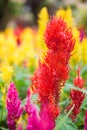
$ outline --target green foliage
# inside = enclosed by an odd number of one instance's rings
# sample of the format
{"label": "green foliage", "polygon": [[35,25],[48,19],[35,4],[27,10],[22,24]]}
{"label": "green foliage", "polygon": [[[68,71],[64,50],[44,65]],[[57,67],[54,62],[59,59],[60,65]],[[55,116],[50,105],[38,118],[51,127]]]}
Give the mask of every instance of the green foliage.
{"label": "green foliage", "polygon": [[58,117],[57,122],[57,124],[54,130],[77,130],[77,129],[76,125],[72,122],[70,118],[68,117],[72,111],[74,107],[75,106],[73,106],[68,113],[64,115],[65,114],[62,114]]}
{"label": "green foliage", "polygon": [[16,16],[14,15],[18,15],[20,12],[22,7],[22,3],[18,2],[20,1],[15,1],[9,0],[8,5],[8,9],[10,14]]}
{"label": "green foliage", "polygon": [[30,86],[31,82],[30,77],[30,73],[28,68],[24,68],[20,67],[20,68],[16,66],[14,69],[15,69],[14,73],[13,80],[18,90],[19,94],[19,96],[23,99],[26,97],[28,88]]}
{"label": "green foliage", "polygon": [[6,26],[8,22],[9,21],[19,14],[21,11],[23,3],[22,5],[22,3],[18,1],[8,0],[0,0],[0,28],[1,30],[5,29]]}

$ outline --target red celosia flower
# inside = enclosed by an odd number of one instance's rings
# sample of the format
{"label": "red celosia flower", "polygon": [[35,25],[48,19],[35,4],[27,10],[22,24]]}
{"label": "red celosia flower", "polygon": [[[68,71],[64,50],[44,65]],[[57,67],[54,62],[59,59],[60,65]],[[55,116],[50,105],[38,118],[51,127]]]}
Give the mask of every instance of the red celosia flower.
{"label": "red celosia flower", "polygon": [[74,46],[74,44],[75,40],[74,40],[72,35],[71,28],[68,28],[66,22],[63,22],[65,21],[61,18],[57,18],[55,17],[52,19],[51,20],[47,26],[45,34],[45,41],[48,48],[53,50],[54,51],[58,51],[56,50],[60,51],[59,50],[63,53],[62,51],[71,52]]}
{"label": "red celosia flower", "polygon": [[[76,117],[80,112],[80,107],[85,97],[85,94],[82,92],[77,90],[71,89],[70,96],[72,100],[72,103],[69,105],[68,110],[74,105],[74,108],[71,115],[70,116],[74,122],[76,118]],[[78,78],[77,76],[74,80],[74,85],[79,88],[84,88],[84,84],[85,82],[80,75],[80,71],[79,68],[77,72],[78,74]]]}
{"label": "red celosia flower", "polygon": [[78,77],[74,79],[74,85],[80,88],[83,88],[85,81],[84,80],[80,75],[80,70],[78,68],[77,74],[78,72]]}
{"label": "red celosia flower", "polygon": [[21,102],[18,98],[18,93],[14,84],[12,83],[11,82],[9,89],[8,90],[6,103],[7,105],[7,112],[8,110],[7,118],[7,122],[9,129],[10,130],[16,130],[16,123],[17,121],[20,117],[23,111],[23,108],[21,108]]}
{"label": "red celosia flower", "polygon": [[15,36],[19,37],[22,31],[23,31],[23,27],[20,25],[19,25],[15,28],[14,32]]}
{"label": "red celosia flower", "polygon": [[15,28],[14,32],[14,36],[15,35],[17,39],[16,38],[17,43],[18,47],[19,45],[20,47],[21,43],[20,35],[23,30],[23,27],[20,25],[17,26],[19,27]]}
{"label": "red celosia flower", "polygon": [[[33,84],[35,87],[37,92],[38,92],[41,102],[42,106],[44,104],[46,104],[50,112],[52,118],[55,119],[59,113],[58,102],[59,104],[59,99],[60,95],[61,87],[64,86],[65,81],[68,79],[68,72],[69,68],[68,65],[69,59],[73,50],[75,41],[73,38],[73,36],[70,28],[67,27],[67,25],[62,18],[57,18],[55,17],[48,23],[47,28],[45,34],[45,39],[48,49],[47,55],[45,56],[44,63],[40,64],[39,67],[34,74],[34,76],[32,79]],[[53,107],[50,107],[51,106]]]}

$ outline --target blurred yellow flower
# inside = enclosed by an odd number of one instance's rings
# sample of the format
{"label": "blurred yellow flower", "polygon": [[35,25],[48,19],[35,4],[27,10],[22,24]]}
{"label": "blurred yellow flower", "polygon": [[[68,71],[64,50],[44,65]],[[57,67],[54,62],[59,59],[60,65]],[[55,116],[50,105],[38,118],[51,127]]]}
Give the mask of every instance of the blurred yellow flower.
{"label": "blurred yellow flower", "polygon": [[69,6],[66,10],[62,9],[62,8],[57,10],[56,12],[56,16],[58,17],[62,17],[67,23],[69,27],[70,25],[70,27],[74,25],[74,20],[72,16],[72,11],[70,7]]}
{"label": "blurred yellow flower", "polygon": [[73,16],[72,11],[70,7],[69,6],[66,10],[62,9],[62,8],[56,11],[56,16],[58,17],[62,17],[67,23],[70,28],[71,26],[73,30],[73,34],[76,40],[79,38],[79,32],[76,27],[75,22]]}
{"label": "blurred yellow flower", "polygon": [[0,67],[0,76],[3,82],[8,83],[11,79],[13,71],[13,68],[10,66],[9,65],[7,62],[6,63],[2,63]]}
{"label": "blurred yellow flower", "polygon": [[83,62],[83,64],[87,64],[87,38],[84,38],[82,42],[80,43],[81,49],[81,58]]}
{"label": "blurred yellow flower", "polygon": [[43,7],[38,15],[38,33],[42,35],[40,36],[43,36],[46,26],[49,20],[49,15],[46,7]]}
{"label": "blurred yellow flower", "polygon": [[44,34],[47,24],[49,20],[49,15],[46,7],[43,7],[38,15],[38,31],[36,37],[36,47],[38,48],[36,48],[38,56],[41,58],[39,59],[43,59],[45,53],[47,49],[47,48],[44,42]]}

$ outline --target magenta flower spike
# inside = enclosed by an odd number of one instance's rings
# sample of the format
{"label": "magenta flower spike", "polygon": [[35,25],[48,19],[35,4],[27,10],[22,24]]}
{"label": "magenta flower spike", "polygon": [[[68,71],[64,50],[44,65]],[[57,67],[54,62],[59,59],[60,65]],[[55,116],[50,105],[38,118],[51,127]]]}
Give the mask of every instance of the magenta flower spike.
{"label": "magenta flower spike", "polygon": [[47,104],[45,104],[41,107],[40,114],[38,111],[35,105],[30,103],[30,90],[28,90],[27,102],[25,106],[25,109],[28,115],[28,119],[27,130],[53,130],[53,129],[55,125],[54,121],[52,120],[50,115],[49,114],[47,107],[45,105]]}
{"label": "magenta flower spike", "polygon": [[55,121],[52,119],[48,109],[47,108],[46,104],[45,104],[41,107],[40,116],[40,123],[39,127],[40,129],[38,130],[53,130],[53,129],[55,126]]}
{"label": "magenta flower spike", "polygon": [[38,130],[39,122],[39,115],[35,105],[30,103],[30,90],[28,90],[27,101],[25,107],[25,109],[29,117],[28,116],[28,121],[27,128],[25,129],[30,130]]}
{"label": "magenta flower spike", "polygon": [[15,83],[10,83],[10,86],[8,90],[6,102],[8,114],[7,115],[7,122],[9,129],[10,130],[16,130],[16,123],[20,117],[23,111],[23,108],[21,108],[21,102],[18,98],[18,93],[14,84]]}

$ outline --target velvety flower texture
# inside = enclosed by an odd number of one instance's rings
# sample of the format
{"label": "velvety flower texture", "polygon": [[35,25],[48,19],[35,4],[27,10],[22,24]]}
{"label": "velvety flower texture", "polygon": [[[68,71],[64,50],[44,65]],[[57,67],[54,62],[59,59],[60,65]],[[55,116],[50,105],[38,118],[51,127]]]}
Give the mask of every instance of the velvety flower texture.
{"label": "velvety flower texture", "polygon": [[75,40],[74,38],[73,40],[73,36],[71,28],[68,27],[66,22],[64,22],[64,21],[61,17],[59,18],[53,17],[53,19],[51,19],[47,26],[45,33],[45,41],[48,48],[53,50],[54,51],[61,51],[61,53],[64,51],[66,51],[67,54],[67,50],[69,54],[71,52],[74,46]]}
{"label": "velvety flower texture", "polygon": [[30,91],[28,91],[27,101],[25,107],[25,109],[28,115],[28,119],[27,130],[53,130],[53,129],[55,125],[54,126],[54,121],[52,120],[51,119],[49,115],[48,110],[46,106],[43,106],[41,110],[39,111],[41,112],[38,111],[35,105],[30,103]]}
{"label": "velvety flower texture", "polygon": [[85,116],[84,126],[84,130],[87,130],[87,111],[86,109]]}
{"label": "velvety flower texture", "polygon": [[[69,105],[68,110],[74,105],[74,108],[70,116],[71,117],[74,122],[77,116],[80,112],[80,107],[85,97],[85,94],[82,92],[77,90],[71,89],[70,96],[72,101],[73,102]],[[80,72],[79,68],[77,72],[78,75],[79,76],[74,79],[74,85],[79,88],[84,88],[84,83],[85,83],[84,79],[80,76]]]}
{"label": "velvety flower texture", "polygon": [[61,87],[63,87],[65,82],[68,78],[68,74],[69,68],[68,63],[72,52],[74,47],[75,41],[72,34],[71,28],[68,28],[67,23],[61,18],[59,18],[53,17],[48,24],[45,33],[45,41],[48,48],[48,51],[45,57],[44,62],[39,64],[39,67],[34,74],[33,78],[32,79],[33,85],[35,89],[36,87],[36,91],[39,95],[39,96],[41,103],[41,108],[45,103],[50,113],[51,117],[54,121],[59,114],[59,109],[58,104],[59,106],[59,102]]}
{"label": "velvety flower texture", "polygon": [[51,119],[51,116],[49,110],[45,104],[41,107],[40,116],[40,120],[39,127],[40,125],[39,130],[53,130],[54,126],[55,128],[55,124],[54,120]]}
{"label": "velvety flower texture", "polygon": [[18,93],[14,84],[15,83],[10,83],[10,87],[8,89],[7,97],[6,102],[8,114],[7,115],[7,122],[9,129],[10,130],[16,130],[16,123],[20,117],[22,113],[23,109],[24,108],[21,108],[20,104],[21,106],[21,102],[18,98]]}

